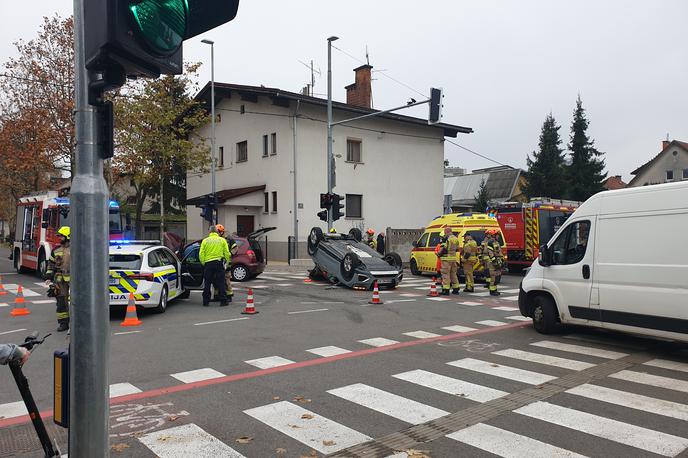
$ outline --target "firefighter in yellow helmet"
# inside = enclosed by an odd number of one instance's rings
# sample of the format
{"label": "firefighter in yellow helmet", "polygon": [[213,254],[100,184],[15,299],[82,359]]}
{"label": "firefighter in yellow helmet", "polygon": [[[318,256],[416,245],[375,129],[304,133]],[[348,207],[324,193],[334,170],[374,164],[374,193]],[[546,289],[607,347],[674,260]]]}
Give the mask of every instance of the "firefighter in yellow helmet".
{"label": "firefighter in yellow helmet", "polygon": [[458,271],[457,254],[459,250],[459,239],[453,233],[450,227],[444,227],[444,240],[442,244],[441,268],[442,280],[442,295],[450,295],[450,287],[452,290],[452,294],[456,295],[460,294],[460,286],[458,278]]}
{"label": "firefighter in yellow helmet", "polygon": [[367,237],[366,242],[367,245],[374,250],[377,251],[377,241],[375,237],[375,232],[373,229],[369,228],[366,232]]}
{"label": "firefighter in yellow helmet", "polygon": [[56,296],[56,310],[58,325],[57,332],[62,332],[69,329],[69,299],[70,277],[70,236],[71,232],[69,226],[63,226],[57,232],[60,239],[60,244],[52,252],[48,261],[48,265],[46,273],[47,277],[52,281],[49,291],[49,296]]}

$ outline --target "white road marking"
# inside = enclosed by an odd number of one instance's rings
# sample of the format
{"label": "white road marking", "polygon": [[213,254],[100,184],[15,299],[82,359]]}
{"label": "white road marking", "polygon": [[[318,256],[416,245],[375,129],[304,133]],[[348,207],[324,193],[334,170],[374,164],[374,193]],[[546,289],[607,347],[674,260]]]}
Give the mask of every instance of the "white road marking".
{"label": "white road marking", "polygon": [[294,285],[290,283],[280,283],[278,284],[273,285],[275,286],[284,287],[289,287]]}
{"label": "white road marking", "polygon": [[380,337],[375,338],[371,338],[357,341],[357,342],[375,347],[379,347],[391,345],[399,343],[398,341],[393,340]]}
{"label": "white road marking", "polygon": [[208,322],[195,323],[194,325],[196,326],[200,326],[212,324],[223,323],[236,321],[247,320],[251,318],[249,317],[239,317],[241,318],[237,318],[222,320],[220,320]]}
{"label": "white road marking", "polygon": [[243,288],[247,288],[258,289],[263,289],[270,288],[270,286],[266,285],[254,285],[252,286],[247,286]]}
{"label": "white road marking", "polygon": [[510,301],[518,301],[518,296],[510,296],[506,297],[502,297],[499,299]]}
{"label": "white road marking", "polygon": [[502,293],[507,293],[511,294],[515,293],[519,293],[519,289],[517,288],[515,289],[511,289],[501,290]]}
{"label": "white road marking", "polygon": [[538,385],[555,379],[558,377],[531,371],[496,364],[471,358],[465,358],[460,360],[449,362],[446,364],[456,367],[511,380],[533,385]]}
{"label": "white road marking", "polygon": [[316,302],[301,302],[302,305],[306,305],[325,304],[343,304],[346,302],[336,301],[338,302],[326,301],[320,301]]}
{"label": "white road marking", "polygon": [[584,384],[565,391],[568,393],[596,400],[656,414],[681,420],[688,421],[688,405],[678,403],[637,394],[589,384]]}
{"label": "white road marking", "polygon": [[506,311],[515,311],[519,310],[518,308],[505,306],[501,306],[497,307],[492,307],[493,310]]}
{"label": "white road marking", "polygon": [[423,370],[414,370],[408,372],[392,375],[392,377],[442,392],[466,398],[478,402],[486,402],[506,395],[509,393],[498,390],[457,379],[434,373]]}
{"label": "white road marking", "polygon": [[351,351],[339,347],[333,346],[324,346],[326,347],[321,347],[305,350],[308,352],[318,355],[322,357],[327,357],[334,356],[342,354],[350,353]]}
{"label": "white road marking", "polygon": [[147,447],[157,456],[161,458],[202,457],[245,458],[242,454],[238,452],[194,424],[187,424],[181,426],[160,430],[140,436],[138,440]]}
{"label": "white road marking", "polygon": [[512,316],[508,316],[504,318],[515,321],[521,321],[525,322],[527,321],[531,321],[531,318],[522,316],[520,315],[516,315]]}
{"label": "white road marking", "polygon": [[360,383],[330,390],[326,392],[341,398],[411,424],[419,424],[439,418],[449,414],[447,412],[421,403],[416,401],[363,384]]}
{"label": "white road marking", "polygon": [[420,330],[416,331],[403,333],[403,335],[420,339],[424,339],[429,338],[438,337],[441,335],[433,333]]}
{"label": "white road marking", "polygon": [[20,402],[15,402],[3,404],[0,404],[0,419],[6,419],[13,418],[29,414],[23,401],[18,401]]}
{"label": "white road marking", "polygon": [[0,332],[0,335],[4,335],[18,332],[25,331],[27,330],[25,329],[22,328],[22,329],[11,330],[11,331]]}
{"label": "white road marking", "polygon": [[431,297],[426,300],[439,301],[447,301],[451,300],[449,298],[439,297]]}
{"label": "white road marking", "polygon": [[478,423],[448,435],[446,437],[469,445],[499,456],[507,458],[519,458],[523,457],[536,458],[585,458],[584,456],[528,437],[482,423]]}
{"label": "white road marking", "polygon": [[274,277],[262,274],[258,277],[261,279],[266,280],[280,281],[285,281],[288,279],[286,278],[278,277]]}
{"label": "white road marking", "polygon": [[268,369],[273,367],[277,367],[294,363],[294,361],[278,356],[271,356],[267,357],[245,361],[244,362],[248,364],[259,368],[260,369]]}
{"label": "white road marking", "polygon": [[40,287],[46,288],[46,290],[49,286],[43,282],[35,282],[34,284]]}
{"label": "white road marking", "polygon": [[[371,438],[352,429],[286,401],[281,401],[276,403],[246,410],[243,412],[278,431],[324,454],[332,453],[371,440]],[[222,456],[220,455],[202,455],[206,456]]]}
{"label": "white road marking", "polygon": [[110,397],[111,398],[137,393],[141,393],[143,391],[133,385],[129,383],[118,383],[109,385]]}
{"label": "white road marking", "polygon": [[36,304],[52,304],[56,302],[54,299],[49,299],[45,300],[39,300],[31,301],[31,303]]}
{"label": "white road marking", "polygon": [[0,303],[0,307],[8,307],[9,305],[10,304],[4,303]]}
{"label": "white road marking", "polygon": [[429,291],[430,289],[429,285],[428,287],[415,287],[414,289],[418,290]]}
{"label": "white road marking", "polygon": [[684,372],[688,372],[688,364],[676,361],[660,359],[654,359],[643,364],[646,365],[656,367]]}
{"label": "white road marking", "polygon": [[495,327],[506,325],[507,323],[499,321],[493,320],[482,320],[474,323],[486,326]]}
{"label": "white road marking", "polygon": [[536,402],[513,411],[516,413],[582,432],[647,451],[670,457],[677,455],[688,447],[688,439],[637,426],[576,410],[544,402]]}
{"label": "white road marking", "polygon": [[327,311],[330,310],[326,308],[322,308],[320,309],[316,309],[297,311],[287,312],[287,314],[299,314],[317,312],[323,311]]}
{"label": "white road marking", "polygon": [[467,332],[474,331],[477,329],[460,325],[452,325],[454,326],[443,327],[442,329],[448,330],[453,332],[462,333]]}
{"label": "white road marking", "polygon": [[485,297],[489,296],[489,292],[472,292],[474,293],[468,292],[467,295],[477,297]]}
{"label": "white road marking", "polygon": [[131,331],[117,332],[112,335],[125,335],[137,333],[143,332],[144,331],[137,330],[135,331]]}
{"label": "white road marking", "polygon": [[415,302],[418,300],[416,299],[394,299],[390,300],[386,300],[385,302],[388,304],[396,303]]}
{"label": "white road marking", "polygon": [[405,297],[420,297],[421,295],[414,293],[401,293],[400,296]]}
{"label": "white road marking", "polygon": [[463,302],[460,302],[458,303],[459,305],[472,306],[470,307],[482,305],[482,303],[478,302],[467,301]]}
{"label": "white road marking", "polygon": [[[22,287],[23,296],[25,297],[29,297],[42,296],[42,294],[37,293],[33,291],[30,289]],[[4,286],[7,291],[11,293],[16,295],[18,292],[18,285],[16,284],[5,284]]]}
{"label": "white road marking", "polygon": [[189,371],[173,374],[171,374],[172,377],[177,379],[184,383],[191,383],[217,378],[223,377],[226,375],[210,368],[204,368],[202,369]]}
{"label": "white road marking", "polygon": [[506,350],[495,351],[493,354],[521,360],[531,362],[553,366],[577,371],[584,370],[596,365],[590,363],[574,360],[551,356],[514,349],[504,349]]}
{"label": "white road marking", "polygon": [[589,347],[570,344],[552,341],[540,341],[529,344],[534,346],[556,350],[592,356],[609,359],[618,359],[629,355],[625,353],[618,352]]}
{"label": "white road marking", "polygon": [[675,379],[667,377],[659,376],[646,373],[627,370],[623,370],[609,376],[609,377],[657,387],[681,392],[688,393],[688,381]]}

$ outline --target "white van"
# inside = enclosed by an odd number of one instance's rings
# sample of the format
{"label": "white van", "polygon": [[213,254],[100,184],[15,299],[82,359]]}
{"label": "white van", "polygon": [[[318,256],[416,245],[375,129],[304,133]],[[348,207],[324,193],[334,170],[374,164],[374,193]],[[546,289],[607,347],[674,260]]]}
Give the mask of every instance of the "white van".
{"label": "white van", "polygon": [[533,319],[534,327],[541,333],[551,333],[560,323],[592,326],[688,342],[688,181],[597,193],[581,205],[540,251],[540,258],[534,262],[521,283],[518,303],[522,315]]}

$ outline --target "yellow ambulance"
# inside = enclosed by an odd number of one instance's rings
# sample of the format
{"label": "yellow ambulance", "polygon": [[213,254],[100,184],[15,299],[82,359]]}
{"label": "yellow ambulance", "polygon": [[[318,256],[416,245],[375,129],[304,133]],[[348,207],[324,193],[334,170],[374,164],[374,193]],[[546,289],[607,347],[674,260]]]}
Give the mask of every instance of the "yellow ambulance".
{"label": "yellow ambulance", "polygon": [[[471,235],[479,247],[485,236],[485,230],[490,229],[497,230],[500,244],[506,260],[506,244],[500,227],[496,218],[483,213],[453,213],[440,216],[432,220],[426,227],[423,234],[414,244],[410,257],[410,267],[412,274],[417,275],[428,273],[439,275],[437,268],[437,257],[435,253],[435,247],[439,244],[445,227],[450,227],[454,235],[458,237],[462,251],[465,234]],[[474,273],[477,278],[484,278],[485,270],[481,262],[477,262]],[[456,256],[459,263],[459,270],[461,273],[461,251]]]}

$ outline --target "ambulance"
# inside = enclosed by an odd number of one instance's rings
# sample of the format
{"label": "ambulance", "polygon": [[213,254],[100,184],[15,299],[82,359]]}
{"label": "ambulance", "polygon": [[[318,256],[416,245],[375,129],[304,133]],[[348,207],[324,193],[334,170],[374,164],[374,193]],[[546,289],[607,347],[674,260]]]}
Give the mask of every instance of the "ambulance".
{"label": "ambulance", "polygon": [[[435,253],[435,247],[439,244],[445,227],[451,227],[453,232],[459,239],[461,249],[457,256],[460,274],[462,275],[462,262],[460,258],[463,247],[465,234],[471,235],[479,247],[485,236],[485,229],[497,229],[499,241],[506,259],[506,245],[502,231],[496,218],[482,213],[453,213],[440,216],[432,220],[426,227],[420,238],[414,242],[410,257],[410,268],[413,275],[421,275],[425,273],[431,273],[435,275],[439,275],[437,268],[437,257]],[[483,265],[478,260],[475,267],[474,274],[476,278],[484,278],[486,273]]]}

